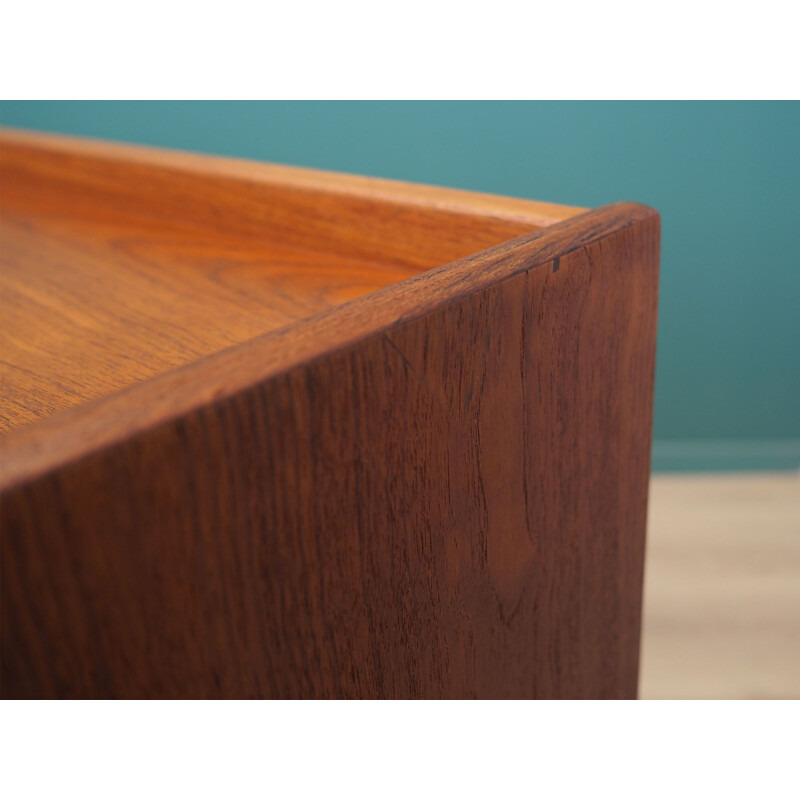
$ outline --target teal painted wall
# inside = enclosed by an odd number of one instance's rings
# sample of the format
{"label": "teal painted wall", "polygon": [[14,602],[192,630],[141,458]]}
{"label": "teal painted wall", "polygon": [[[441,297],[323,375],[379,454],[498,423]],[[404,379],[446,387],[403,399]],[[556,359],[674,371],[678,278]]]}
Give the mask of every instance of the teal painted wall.
{"label": "teal painted wall", "polygon": [[628,200],[650,204],[662,213],[662,257],[655,415],[656,465],[672,469],[730,466],[797,467],[800,463],[800,103],[451,103],[343,103],[209,102],[81,103],[2,103],[0,121],[6,125],[58,131],[388,177],[585,206]]}

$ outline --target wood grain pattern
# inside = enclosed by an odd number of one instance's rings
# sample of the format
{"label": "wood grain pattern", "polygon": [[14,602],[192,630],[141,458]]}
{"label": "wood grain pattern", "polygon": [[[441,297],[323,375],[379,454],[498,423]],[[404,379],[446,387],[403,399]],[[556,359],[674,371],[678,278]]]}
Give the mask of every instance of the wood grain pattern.
{"label": "wood grain pattern", "polygon": [[243,244],[230,237],[192,235],[135,221],[82,225],[68,219],[49,216],[17,215],[2,207],[0,221],[0,307],[2,314],[0,381],[3,387],[0,433],[117,390],[342,303],[416,274],[416,268],[369,263],[344,257],[324,258],[311,251],[265,242]]}
{"label": "wood grain pattern", "polygon": [[105,145],[5,131],[0,137],[0,383],[3,387],[0,433],[96,398],[406,278],[414,274],[501,242],[580,210],[525,201],[510,201],[491,197],[431,188],[413,194],[407,184],[182,154],[124,146]]}
{"label": "wood grain pattern", "polygon": [[574,217],[384,288],[10,433],[0,440],[2,693],[6,697],[631,697],[636,695],[642,574],[651,417],[659,224],[655,211],[622,203]]}

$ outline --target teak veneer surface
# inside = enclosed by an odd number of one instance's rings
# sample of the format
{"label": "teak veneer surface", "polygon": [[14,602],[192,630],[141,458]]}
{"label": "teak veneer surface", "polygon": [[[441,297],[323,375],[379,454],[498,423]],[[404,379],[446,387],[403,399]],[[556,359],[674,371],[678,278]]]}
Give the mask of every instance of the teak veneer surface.
{"label": "teak veneer surface", "polygon": [[324,255],[267,241],[243,246],[234,239],[183,231],[140,221],[95,221],[81,225],[63,217],[19,215],[0,203],[0,305],[3,317],[1,379],[4,388],[0,432],[127,386],[316,313],[415,274],[416,269]]}
{"label": "teak veneer surface", "polygon": [[[3,322],[0,343],[0,381],[3,387],[0,433],[113,391],[314,314],[580,211],[528,201],[516,201],[386,181],[158,151],[4,132],[0,138],[0,308]],[[378,232],[379,249],[369,242]],[[420,210],[420,194],[430,202]]]}
{"label": "teak veneer surface", "polygon": [[[619,204],[584,213],[531,204],[527,223],[521,206],[465,194],[201,158],[13,136],[4,145],[4,200],[11,253],[46,247],[24,232],[34,218],[58,251],[38,278],[46,283],[71,247],[80,250],[80,268],[98,282],[107,262],[120,280],[142,287],[152,278],[158,303],[192,289],[153,377],[139,376],[126,388],[16,428],[0,439],[2,691],[4,697],[519,697],[635,697],[637,689],[644,540],[651,426],[659,239],[659,215],[642,205]],[[187,318],[223,320],[210,296],[219,292],[221,302],[243,315],[224,334],[181,329]],[[84,304],[101,303],[111,328],[113,305],[86,291]],[[218,261],[237,263],[229,284]],[[118,232],[139,230],[118,250]],[[152,313],[135,303],[124,315]],[[184,351],[182,367],[163,366]],[[37,326],[24,314],[30,337]]]}

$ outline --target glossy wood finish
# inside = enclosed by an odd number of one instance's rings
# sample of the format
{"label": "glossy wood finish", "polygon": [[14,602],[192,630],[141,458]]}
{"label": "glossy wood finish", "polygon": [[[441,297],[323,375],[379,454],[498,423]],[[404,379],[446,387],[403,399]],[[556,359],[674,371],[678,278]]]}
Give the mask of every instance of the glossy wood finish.
{"label": "glossy wood finish", "polygon": [[[659,225],[654,211],[624,203],[580,215],[379,290],[18,430],[2,438],[2,684],[4,696],[89,697],[628,697],[636,694],[643,552],[650,437]],[[354,192],[350,236],[355,259],[381,248],[364,214],[387,215],[376,227],[399,228],[383,262],[423,268],[428,237],[431,257],[440,256],[453,213],[421,195],[412,202],[419,228],[387,211],[383,200]],[[342,205],[330,204],[340,215],[320,240],[346,254]],[[233,216],[223,226],[249,244],[250,235]]]}
{"label": "glossy wood finish", "polygon": [[468,193],[213,158],[127,147],[5,132],[0,137],[0,299],[4,322],[0,336],[0,380],[3,386],[0,433],[108,393],[293,322],[579,211],[540,203],[497,199],[494,213],[487,213],[493,198]]}
{"label": "glossy wood finish", "polygon": [[4,387],[4,402],[0,420],[0,433],[132,384],[416,274],[417,268],[373,263],[342,257],[331,259],[313,252],[270,242],[241,244],[236,238],[183,233],[169,226],[156,228],[147,220],[94,221],[78,226],[69,217],[16,215],[5,205],[0,223],[0,299],[4,318],[0,379]]}

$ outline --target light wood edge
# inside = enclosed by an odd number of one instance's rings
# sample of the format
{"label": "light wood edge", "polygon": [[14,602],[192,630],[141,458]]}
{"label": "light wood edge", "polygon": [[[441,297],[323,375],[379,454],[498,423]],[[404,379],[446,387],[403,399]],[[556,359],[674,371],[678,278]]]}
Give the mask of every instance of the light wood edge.
{"label": "light wood edge", "polygon": [[119,161],[142,166],[165,168],[185,173],[228,179],[311,190],[317,192],[343,195],[464,214],[477,214],[497,219],[525,224],[536,228],[545,227],[584,212],[582,208],[386,179],[179,151],[160,148],[0,127],[0,159],[3,146],[22,146],[70,156]]}
{"label": "light wood edge", "polygon": [[544,264],[634,225],[660,225],[657,211],[631,202],[605,206],[424,273],[309,318],[150,379],[119,392],[73,408],[0,437],[0,493],[34,479],[92,453],[197,410],[369,337],[378,335],[527,270]]}

